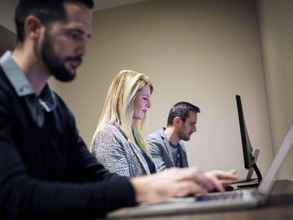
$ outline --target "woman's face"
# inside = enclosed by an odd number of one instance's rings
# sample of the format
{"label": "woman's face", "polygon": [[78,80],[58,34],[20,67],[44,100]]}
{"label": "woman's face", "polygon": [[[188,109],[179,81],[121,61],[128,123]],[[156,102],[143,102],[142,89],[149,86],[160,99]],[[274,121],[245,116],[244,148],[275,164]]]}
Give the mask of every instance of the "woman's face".
{"label": "woman's face", "polygon": [[144,118],[146,113],[150,107],[150,101],[151,91],[149,85],[145,86],[137,92],[137,93],[134,100],[134,112],[133,119],[142,119]]}

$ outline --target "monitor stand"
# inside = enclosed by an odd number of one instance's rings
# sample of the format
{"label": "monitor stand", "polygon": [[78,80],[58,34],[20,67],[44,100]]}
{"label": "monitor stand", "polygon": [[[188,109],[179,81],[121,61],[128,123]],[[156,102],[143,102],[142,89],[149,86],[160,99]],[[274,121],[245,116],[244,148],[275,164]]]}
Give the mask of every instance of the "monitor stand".
{"label": "monitor stand", "polygon": [[257,176],[257,178],[259,181],[260,183],[262,179],[262,176],[256,164],[260,151],[259,149],[255,149],[253,153],[253,155],[255,159],[255,163],[248,171],[246,179],[248,181],[252,179],[253,172],[255,172]]}
{"label": "monitor stand", "polygon": [[[232,183],[234,187],[239,188],[244,188],[257,187],[260,183],[262,180],[262,176],[260,171],[256,163],[259,156],[260,151],[259,149],[255,149],[253,153],[253,155],[255,159],[255,165],[254,163],[253,167],[249,168],[246,178],[246,179],[238,181]],[[257,178],[252,178],[252,176],[255,171]]]}

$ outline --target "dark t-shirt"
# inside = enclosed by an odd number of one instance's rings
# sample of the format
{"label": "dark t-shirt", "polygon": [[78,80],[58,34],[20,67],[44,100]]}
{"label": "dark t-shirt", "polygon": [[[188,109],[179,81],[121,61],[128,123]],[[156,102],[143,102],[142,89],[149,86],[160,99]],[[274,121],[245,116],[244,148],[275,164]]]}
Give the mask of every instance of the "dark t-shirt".
{"label": "dark t-shirt", "polygon": [[183,165],[182,157],[180,149],[181,147],[179,143],[176,144],[178,145],[173,145],[173,144],[169,142],[169,143],[171,147],[171,151],[176,168],[177,167],[181,167],[182,169]]}

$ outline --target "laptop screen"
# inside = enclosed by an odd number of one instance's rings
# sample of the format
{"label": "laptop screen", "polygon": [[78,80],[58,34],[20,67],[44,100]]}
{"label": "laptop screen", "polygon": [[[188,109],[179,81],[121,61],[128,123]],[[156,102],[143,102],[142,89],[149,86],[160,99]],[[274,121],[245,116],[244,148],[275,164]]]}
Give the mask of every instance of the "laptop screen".
{"label": "laptop screen", "polygon": [[282,144],[272,163],[258,189],[259,192],[263,194],[267,194],[271,191],[276,173],[277,173],[289,150],[293,143],[293,123],[291,123],[291,125],[284,139],[283,140]]}

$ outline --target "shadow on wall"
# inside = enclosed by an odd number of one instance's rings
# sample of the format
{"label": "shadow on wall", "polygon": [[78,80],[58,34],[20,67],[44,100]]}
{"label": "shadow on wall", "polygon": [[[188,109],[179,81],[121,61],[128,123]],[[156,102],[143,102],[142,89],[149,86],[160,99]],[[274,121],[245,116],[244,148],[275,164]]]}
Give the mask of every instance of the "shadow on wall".
{"label": "shadow on wall", "polygon": [[7,50],[13,50],[15,46],[16,42],[16,34],[4,27],[0,25],[0,37],[1,35],[0,42],[0,56]]}

